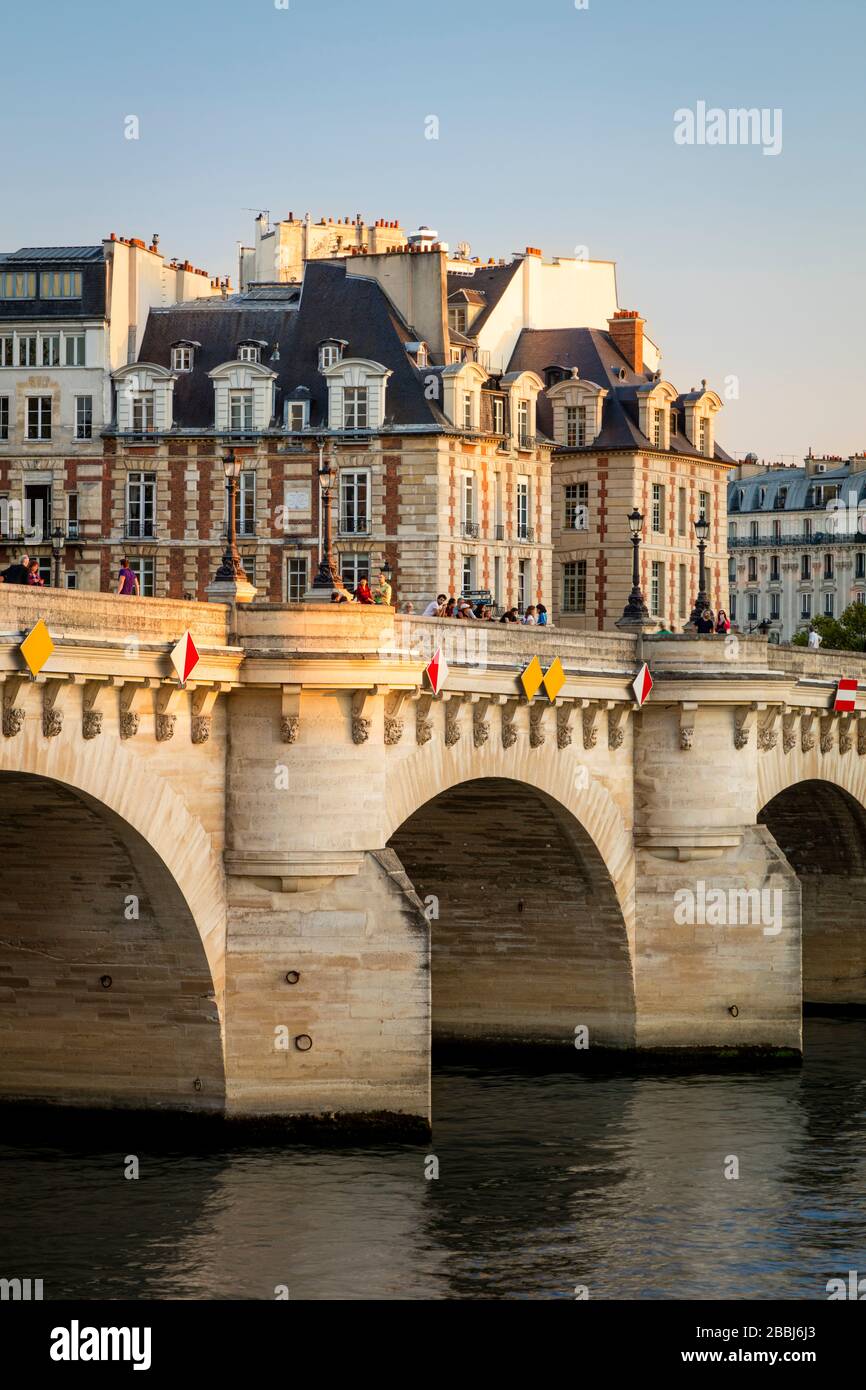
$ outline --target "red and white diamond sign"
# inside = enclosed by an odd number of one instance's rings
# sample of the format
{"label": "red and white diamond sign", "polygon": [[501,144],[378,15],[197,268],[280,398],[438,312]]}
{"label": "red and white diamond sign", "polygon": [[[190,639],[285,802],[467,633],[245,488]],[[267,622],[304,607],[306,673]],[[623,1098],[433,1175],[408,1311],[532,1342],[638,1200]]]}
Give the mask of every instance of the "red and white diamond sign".
{"label": "red and white diamond sign", "polygon": [[431,660],[425,669],[426,674],[434,694],[438,694],[445,684],[450,669],[440,646],[435,651]]}
{"label": "red and white diamond sign", "polygon": [[648,667],[645,662],[634,681],[632,686],[638,706],[642,706],[647,699],[653,686],[653,681]]}
{"label": "red and white diamond sign", "polygon": [[854,711],[855,707],[858,684],[856,678],[840,678],[837,683],[836,693],[833,707],[835,711],[846,712]]}
{"label": "red and white diamond sign", "polygon": [[182,684],[186,682],[195,667],[198,663],[200,658],[188,629],[177,642],[170,655],[172,663]]}

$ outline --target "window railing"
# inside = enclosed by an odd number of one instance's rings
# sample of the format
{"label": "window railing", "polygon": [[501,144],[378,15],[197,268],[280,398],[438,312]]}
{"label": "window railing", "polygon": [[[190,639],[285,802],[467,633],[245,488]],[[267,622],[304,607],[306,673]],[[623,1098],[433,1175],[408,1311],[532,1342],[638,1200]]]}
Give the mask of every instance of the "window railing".
{"label": "window railing", "polygon": [[518,522],[517,529],[517,539],[532,542],[534,539],[534,528],[526,523]]}
{"label": "window railing", "polygon": [[156,533],[155,521],[151,520],[138,520],[127,517],[124,534],[125,539],[155,539]]}
{"label": "window railing", "polygon": [[470,538],[474,539],[478,537],[479,533],[479,523],[469,520],[464,520],[462,524],[462,530],[464,538]]}
{"label": "window railing", "polygon": [[339,520],[339,531],[341,535],[366,535],[370,533],[371,527],[369,519],[364,516],[354,516],[342,513]]}
{"label": "window railing", "polygon": [[519,449],[526,450],[532,449],[536,443],[536,436],[520,431],[517,437],[517,446]]}
{"label": "window railing", "polygon": [[844,543],[866,547],[866,535],[858,532],[857,534],[818,532],[811,535],[789,535],[778,538],[768,537],[728,538],[729,549],[754,547],[765,548],[788,547],[799,547],[813,545],[836,545]]}
{"label": "window railing", "polygon": [[495,539],[502,542],[505,538],[505,528],[503,523],[497,523],[495,527]]}

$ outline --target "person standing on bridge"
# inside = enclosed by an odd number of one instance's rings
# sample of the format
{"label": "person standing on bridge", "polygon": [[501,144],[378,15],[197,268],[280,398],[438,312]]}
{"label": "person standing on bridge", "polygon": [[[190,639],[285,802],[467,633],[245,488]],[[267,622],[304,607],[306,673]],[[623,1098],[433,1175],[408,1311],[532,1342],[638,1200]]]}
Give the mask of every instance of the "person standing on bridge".
{"label": "person standing on bridge", "polygon": [[18,562],[14,562],[7,567],[0,575],[0,582],[15,584],[27,584],[28,580],[29,561],[29,556],[25,553]]}
{"label": "person standing on bridge", "polygon": [[127,557],[123,556],[121,562],[118,586],[116,591],[117,595],[134,596],[139,595],[140,589],[138,577],[129,566]]}
{"label": "person standing on bridge", "polygon": [[812,625],[809,630],[808,641],[808,647],[812,649],[817,649],[820,647],[822,639],[820,633]]}
{"label": "person standing on bridge", "polygon": [[28,586],[43,587],[45,582],[40,573],[38,559],[34,559],[29,561],[27,569],[27,582]]}

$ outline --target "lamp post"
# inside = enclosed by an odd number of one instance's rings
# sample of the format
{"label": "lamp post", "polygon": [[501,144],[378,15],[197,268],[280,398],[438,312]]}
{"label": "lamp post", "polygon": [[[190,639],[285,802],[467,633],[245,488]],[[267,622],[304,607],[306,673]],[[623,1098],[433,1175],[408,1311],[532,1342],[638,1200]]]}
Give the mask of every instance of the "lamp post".
{"label": "lamp post", "polygon": [[51,540],[52,562],[52,582],[54,587],[61,588],[61,563],[64,537],[63,532],[58,524],[53,531]]}
{"label": "lamp post", "polygon": [[333,562],[330,493],[334,478],[334,472],[329,461],[324,460],[325,439],[320,437],[317,441],[319,453],[318,478],[319,476],[323,524],[322,529],[322,551],[318,571],[312,585],[312,591],[331,591],[341,586],[341,581]]}
{"label": "lamp post", "polygon": [[632,571],[632,589],[620,620],[617,625],[621,626],[645,624],[649,625],[651,621],[640,587],[639,574],[639,548],[641,541],[643,522],[644,518],[640,511],[635,507],[627,517],[630,531],[630,538],[633,548]]}
{"label": "lamp post", "polygon": [[696,625],[703,610],[709,606],[709,600],[706,589],[705,552],[710,529],[710,525],[703,511],[693,524],[698,541],[699,565],[699,591],[689,621],[690,625]]}
{"label": "lamp post", "polygon": [[222,583],[240,581],[247,582],[247,577],[237,548],[236,533],[236,498],[239,478],[242,470],[242,462],[233,449],[229,449],[224,457],[223,464],[226,481],[228,518],[227,535],[227,545],[215,577],[215,582]]}

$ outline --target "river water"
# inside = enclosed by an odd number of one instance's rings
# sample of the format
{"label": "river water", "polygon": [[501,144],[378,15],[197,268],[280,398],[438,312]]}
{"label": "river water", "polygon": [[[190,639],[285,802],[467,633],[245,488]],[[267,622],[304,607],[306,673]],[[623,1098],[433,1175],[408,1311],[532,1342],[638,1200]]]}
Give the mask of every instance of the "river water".
{"label": "river water", "polygon": [[[474,1064],[438,1066],[434,1073],[434,1138],[429,1144],[340,1147],[227,1142],[221,1127],[117,1115],[101,1119],[57,1109],[38,1121],[10,1109],[0,1113],[0,1277],[43,1278],[45,1298],[272,1299],[285,1289],[291,1299],[573,1298],[579,1286],[598,1299],[825,1299],[827,1279],[866,1269],[866,1020],[813,1019],[807,1023],[807,1056],[802,1069],[682,1074],[597,1074]],[[123,1177],[131,1155],[139,1160],[138,1180]]]}

